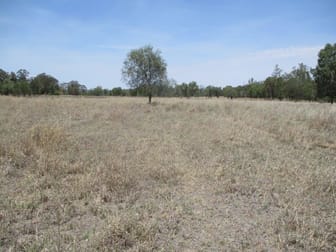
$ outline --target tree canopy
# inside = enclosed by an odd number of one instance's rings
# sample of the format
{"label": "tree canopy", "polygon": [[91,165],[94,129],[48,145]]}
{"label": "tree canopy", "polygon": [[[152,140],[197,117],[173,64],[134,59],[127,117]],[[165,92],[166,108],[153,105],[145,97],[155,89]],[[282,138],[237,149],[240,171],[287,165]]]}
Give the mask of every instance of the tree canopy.
{"label": "tree canopy", "polygon": [[148,45],[137,49],[135,49],[129,52],[123,66],[122,71],[123,80],[132,88],[140,89],[144,89],[147,94],[149,98],[149,103],[151,103],[151,99],[153,94],[153,88],[158,85],[159,85],[167,79],[166,72],[167,66],[164,60],[161,56],[161,52],[158,50],[154,50],[152,46]]}
{"label": "tree canopy", "polygon": [[53,95],[58,93],[57,92],[59,89],[58,80],[52,76],[44,73],[37,75],[31,82],[31,87],[33,94],[49,94]]}
{"label": "tree canopy", "polygon": [[333,103],[336,96],[336,44],[332,45],[328,43],[324,48],[320,50],[318,57],[318,64],[316,68],[313,72],[317,86],[317,93],[318,97],[325,97],[325,96],[329,97],[331,103]]}

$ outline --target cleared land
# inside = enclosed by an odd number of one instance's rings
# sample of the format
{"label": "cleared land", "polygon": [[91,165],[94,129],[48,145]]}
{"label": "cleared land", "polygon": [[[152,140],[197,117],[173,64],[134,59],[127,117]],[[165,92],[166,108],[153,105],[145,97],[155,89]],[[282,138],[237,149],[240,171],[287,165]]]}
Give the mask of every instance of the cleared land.
{"label": "cleared land", "polygon": [[264,250],[321,251],[336,251],[336,105],[325,104],[216,99],[154,99],[154,105],[146,105],[147,98],[106,98],[44,97],[26,98],[0,97],[0,251],[118,251],[122,250],[137,251],[161,250],[166,251],[239,251],[243,250],[260,251]]}

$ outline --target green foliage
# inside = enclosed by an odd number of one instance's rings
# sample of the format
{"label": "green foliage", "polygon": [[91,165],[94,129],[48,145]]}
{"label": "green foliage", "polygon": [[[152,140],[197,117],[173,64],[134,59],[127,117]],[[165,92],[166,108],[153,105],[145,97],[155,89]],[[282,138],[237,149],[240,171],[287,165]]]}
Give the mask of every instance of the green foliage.
{"label": "green foliage", "polygon": [[158,50],[154,51],[152,46],[148,45],[138,49],[133,50],[128,54],[123,66],[122,70],[123,80],[132,88],[144,88],[149,98],[149,103],[151,102],[151,98],[153,94],[153,87],[161,84],[166,78],[166,64],[161,56],[161,52]]}
{"label": "green foliage", "polygon": [[85,85],[81,85],[78,81],[70,81],[70,82],[62,84],[61,86],[61,90],[62,88],[64,94],[73,95],[83,95],[87,93],[87,89]]}
{"label": "green foliage", "polygon": [[199,90],[199,88],[196,82],[194,81],[193,81],[189,83],[188,86],[188,91],[190,96],[198,96]]}
{"label": "green foliage", "polygon": [[234,98],[238,96],[237,91],[234,87],[230,86],[226,86],[225,88],[224,86],[222,93],[223,91],[223,96],[231,98]]}
{"label": "green foliage", "polygon": [[313,71],[314,76],[317,84],[317,95],[320,99],[326,96],[329,97],[331,103],[333,103],[334,99],[336,96],[336,44],[332,45],[328,43],[324,48],[320,50],[318,57],[318,63],[317,67]]}
{"label": "green foliage", "polygon": [[13,94],[14,92],[14,84],[16,83],[9,78],[5,79],[2,83],[1,88],[1,93],[5,95]]}
{"label": "green foliage", "polygon": [[192,97],[199,96],[200,94],[200,89],[197,83],[198,82],[192,81],[188,83],[183,83],[179,85],[175,85],[175,96]]}
{"label": "green foliage", "polygon": [[24,95],[30,95],[31,93],[30,84],[28,79],[28,75],[29,75],[28,71],[22,69],[17,72],[17,74],[13,73],[15,72],[8,73],[0,68],[0,94],[9,95],[17,95],[15,96]]}
{"label": "green foliage", "polygon": [[108,96],[112,95],[111,91],[110,90],[105,88],[104,90],[103,88],[103,94],[104,96]]}
{"label": "green foliage", "polygon": [[188,97],[188,84],[184,83],[182,83],[181,86],[182,95],[185,97]]}
{"label": "green foliage", "polygon": [[289,99],[298,100],[314,100],[316,96],[316,85],[314,81],[312,79],[310,75],[310,70],[307,66],[302,63],[300,63],[297,68],[295,66],[292,71],[292,72],[286,75],[285,74],[284,80],[285,78],[284,87],[284,96]]}
{"label": "green foliage", "polygon": [[138,96],[138,90],[136,89],[128,89],[130,90],[125,90],[125,91],[128,95],[133,97]]}
{"label": "green foliage", "polygon": [[161,97],[169,97],[174,96],[175,91],[174,89],[176,82],[173,80],[167,80],[167,79],[156,85],[154,86],[153,91],[154,94]]}
{"label": "green foliage", "polygon": [[55,95],[59,94],[60,88],[58,84],[58,80],[52,76],[44,73],[37,75],[31,82],[31,89],[33,94],[44,94]]}
{"label": "green foliage", "polygon": [[265,93],[264,88],[265,90],[263,83],[258,82],[254,82],[249,84],[248,83],[247,90],[248,97],[255,98],[260,98],[265,97]]}
{"label": "green foliage", "polygon": [[113,88],[111,91],[112,95],[115,96],[125,96],[126,94],[122,88],[120,87],[115,87],[117,88]]}
{"label": "green foliage", "polygon": [[89,96],[90,95],[97,96],[102,96],[104,95],[104,91],[102,87],[101,86],[97,86],[97,87],[88,91]]}
{"label": "green foliage", "polygon": [[5,79],[9,78],[9,74],[5,71],[2,69],[0,69],[0,83],[2,83]]}
{"label": "green foliage", "polygon": [[267,78],[264,83],[265,85],[265,89],[266,95],[267,97],[272,99],[276,98],[283,99],[284,94],[283,96],[284,83],[282,74],[282,70],[280,69],[278,65],[276,65],[272,74],[272,76]]}
{"label": "green foliage", "polygon": [[278,99],[303,100],[314,100],[316,96],[316,84],[312,79],[310,75],[310,70],[307,66],[301,63],[297,66],[299,67],[294,67],[290,73],[285,73],[276,65],[273,72],[271,76],[267,77],[264,82],[260,82],[254,81],[252,77],[246,85],[240,86],[235,87],[229,86],[223,88],[223,95],[227,97],[239,97],[262,98]]}
{"label": "green foliage", "polygon": [[9,74],[9,79],[14,82],[18,81],[17,80],[17,78],[16,73],[12,72]]}
{"label": "green foliage", "polygon": [[16,75],[17,79],[23,81],[27,81],[29,76],[29,72],[28,71],[24,69],[21,69],[17,71]]}
{"label": "green foliage", "polygon": [[201,91],[203,92],[201,92],[203,96],[212,97],[214,96],[218,98],[218,97],[223,95],[222,89],[219,87],[211,86],[207,86],[206,88]]}
{"label": "green foliage", "polygon": [[275,82],[276,82],[274,77],[269,77],[267,78],[266,79],[264,83],[265,87],[266,98],[267,97],[268,97],[272,99],[274,98],[275,94]]}

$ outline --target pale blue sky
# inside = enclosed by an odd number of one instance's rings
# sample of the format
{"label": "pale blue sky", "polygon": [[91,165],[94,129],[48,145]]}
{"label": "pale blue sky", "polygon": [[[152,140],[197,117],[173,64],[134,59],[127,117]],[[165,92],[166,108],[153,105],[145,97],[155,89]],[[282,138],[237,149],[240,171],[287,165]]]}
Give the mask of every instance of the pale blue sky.
{"label": "pale blue sky", "polygon": [[130,50],[148,44],[160,49],[168,65],[168,76],[179,82],[197,81],[201,85],[215,85],[219,86],[245,84],[250,77],[261,81],[272,73],[275,63],[287,72],[300,61],[312,67],[316,65],[318,51],[327,43],[336,43],[336,0],[284,0],[280,1],[216,0],[107,0],[103,1],[95,0],[90,1],[78,0],[0,0],[0,68],[10,72],[25,68],[33,75],[43,72],[53,75],[61,82],[76,80],[90,88],[100,85],[106,88],[121,86],[125,87],[121,80],[121,70],[124,59]]}

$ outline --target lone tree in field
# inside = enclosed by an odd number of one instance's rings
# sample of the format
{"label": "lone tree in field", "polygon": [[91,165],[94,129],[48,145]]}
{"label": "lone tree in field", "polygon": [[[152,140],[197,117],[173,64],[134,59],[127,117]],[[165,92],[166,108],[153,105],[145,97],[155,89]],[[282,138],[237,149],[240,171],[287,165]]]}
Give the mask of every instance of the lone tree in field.
{"label": "lone tree in field", "polygon": [[336,96],[336,44],[332,45],[328,43],[324,48],[320,50],[318,57],[318,64],[316,68],[313,72],[317,86],[317,96],[320,97],[325,97],[325,96],[329,97],[331,103],[333,103]]}
{"label": "lone tree in field", "polygon": [[161,84],[166,78],[166,64],[161,56],[161,52],[158,50],[154,51],[152,46],[148,45],[141,48],[130,51],[125,61],[123,66],[122,71],[123,80],[132,88],[137,88],[144,89],[149,99],[149,103],[151,103],[153,92],[154,87]]}

